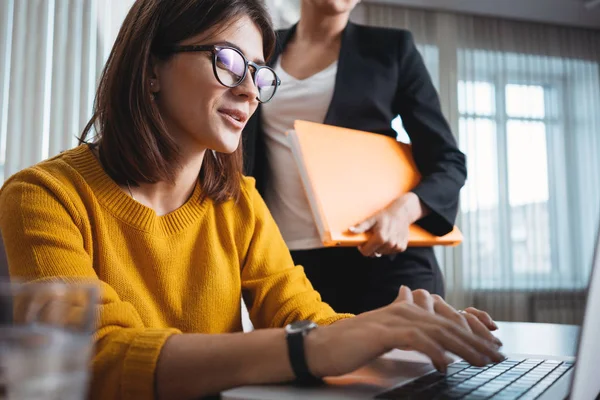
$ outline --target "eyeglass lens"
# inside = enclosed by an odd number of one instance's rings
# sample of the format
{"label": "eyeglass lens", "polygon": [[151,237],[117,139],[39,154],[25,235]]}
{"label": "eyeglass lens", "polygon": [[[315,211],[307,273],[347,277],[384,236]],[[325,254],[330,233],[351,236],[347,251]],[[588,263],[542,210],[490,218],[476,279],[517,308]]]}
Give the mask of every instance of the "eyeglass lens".
{"label": "eyeglass lens", "polygon": [[[225,48],[217,50],[215,63],[217,77],[222,84],[229,87],[234,87],[240,84],[243,80],[246,67],[245,61],[241,53],[233,49]],[[276,74],[271,69],[265,68],[261,68],[255,73],[254,80],[258,90],[258,97],[259,101],[265,102],[271,99],[275,92],[277,84]]]}

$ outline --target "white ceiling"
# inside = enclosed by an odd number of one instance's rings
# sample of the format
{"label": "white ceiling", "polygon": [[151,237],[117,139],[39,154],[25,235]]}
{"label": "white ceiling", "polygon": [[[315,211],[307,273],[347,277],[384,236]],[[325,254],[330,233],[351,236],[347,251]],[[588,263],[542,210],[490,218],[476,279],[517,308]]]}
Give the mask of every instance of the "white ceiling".
{"label": "white ceiling", "polygon": [[405,6],[458,12],[527,20],[557,24],[575,26],[596,28],[600,29],[600,0],[363,0],[364,3],[396,4]]}

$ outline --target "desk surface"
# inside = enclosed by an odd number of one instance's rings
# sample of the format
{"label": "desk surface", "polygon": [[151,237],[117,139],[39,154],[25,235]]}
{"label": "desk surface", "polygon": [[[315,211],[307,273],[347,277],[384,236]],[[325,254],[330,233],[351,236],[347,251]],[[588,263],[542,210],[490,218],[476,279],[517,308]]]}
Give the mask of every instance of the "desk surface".
{"label": "desk surface", "polygon": [[577,349],[579,333],[579,327],[571,325],[533,323],[508,322],[498,322],[499,330],[494,333],[504,344],[501,352],[516,354],[536,354],[552,356],[575,356]]}
{"label": "desk surface", "polygon": [[[504,345],[501,350],[504,354],[528,356],[534,358],[542,356],[550,357],[571,357],[576,355],[579,330],[579,326],[568,325],[533,323],[498,322],[499,330],[493,333],[502,340]],[[223,393],[225,399],[252,399],[259,398],[264,399],[295,398],[287,393],[285,385],[278,388],[276,386],[269,388],[269,396],[255,394],[258,387],[244,387]],[[310,393],[296,392],[297,398],[304,396],[311,399]],[[392,362],[380,359],[375,361],[372,365]]]}

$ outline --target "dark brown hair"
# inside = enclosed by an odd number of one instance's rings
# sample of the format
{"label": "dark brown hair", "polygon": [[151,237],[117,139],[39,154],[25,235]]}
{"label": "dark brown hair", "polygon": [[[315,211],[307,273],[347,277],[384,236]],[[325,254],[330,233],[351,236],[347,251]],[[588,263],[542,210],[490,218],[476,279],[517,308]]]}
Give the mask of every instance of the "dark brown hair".
{"label": "dark brown hair", "polygon": [[[137,0],[125,18],[103,71],[94,103],[94,114],[84,129],[79,139],[83,144],[90,133],[95,127],[94,143],[99,147],[100,160],[110,176],[119,184],[155,183],[161,181],[173,182],[178,168],[180,153],[177,145],[167,130],[152,96],[148,82],[150,77],[152,56],[163,58],[161,50],[179,43],[189,38],[231,22],[243,16],[248,16],[262,32],[264,53],[267,58],[271,56],[275,43],[275,37],[270,18],[261,0]],[[219,202],[238,198],[241,186],[243,149],[241,143],[233,154],[219,153],[207,150],[200,175],[203,195]]]}

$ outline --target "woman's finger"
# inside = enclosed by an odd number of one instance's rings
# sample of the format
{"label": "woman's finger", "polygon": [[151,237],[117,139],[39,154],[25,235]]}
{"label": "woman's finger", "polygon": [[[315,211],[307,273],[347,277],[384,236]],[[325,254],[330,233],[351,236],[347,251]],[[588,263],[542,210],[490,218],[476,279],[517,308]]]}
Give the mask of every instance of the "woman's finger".
{"label": "woman's finger", "polygon": [[401,243],[397,243],[392,250],[392,254],[401,253],[407,250],[407,242],[406,240]]}
{"label": "woman's finger", "polygon": [[[503,360],[504,356],[498,352],[496,345],[475,335],[450,319],[434,314],[429,313],[414,304],[409,304],[399,303],[393,312],[404,320],[408,320],[415,324],[425,324],[436,328],[436,340],[442,340],[443,333],[459,339],[461,343],[465,343],[471,350],[482,354],[494,362],[499,362]],[[465,352],[470,355],[470,359],[464,358],[470,361],[477,357],[472,353],[468,353],[469,349],[461,348],[462,353],[454,353],[462,357]],[[456,343],[451,343],[454,345],[453,349],[456,350]],[[454,352],[451,348],[447,349]],[[482,363],[481,359],[477,362]]]}
{"label": "woman's finger", "polygon": [[379,230],[373,230],[373,231],[367,242],[362,245],[358,247],[359,251],[365,256],[370,257],[374,256],[374,254],[385,242]]}
{"label": "woman's finger", "polygon": [[421,308],[426,311],[433,314],[434,312],[434,300],[431,294],[425,290],[419,289],[412,292],[414,303]]}
{"label": "woman's finger", "polygon": [[353,233],[357,234],[366,232],[372,229],[375,224],[376,224],[377,220],[377,216],[373,216],[362,222],[356,225],[349,228],[348,230]]}
{"label": "woman's finger", "polygon": [[448,362],[443,346],[428,336],[428,335],[416,326],[410,327],[400,328],[395,336],[396,342],[391,345],[395,348],[407,348],[421,352],[430,358],[438,371],[446,373]]}
{"label": "woman's finger", "polygon": [[489,330],[493,331],[498,329],[498,327],[491,317],[488,313],[477,309],[473,307],[469,307],[464,310],[467,314],[471,314],[478,318]]}
{"label": "woman's finger", "polygon": [[446,318],[451,320],[455,322],[461,326],[465,329],[470,332],[472,331],[465,317],[458,311],[453,307],[448,304],[441,296],[437,295],[432,295],[434,303],[434,307],[435,313]]}
{"label": "woman's finger", "polygon": [[458,325],[446,319],[445,318],[443,324],[447,330],[451,332],[452,334],[468,344],[478,352],[485,355],[494,362],[500,362],[504,360],[504,356],[498,351],[497,345],[493,342],[486,340],[467,331]]}
{"label": "woman's finger", "polygon": [[444,348],[460,357],[464,359],[472,365],[481,367],[490,364],[497,357],[492,357],[488,349],[480,346],[474,346],[476,341],[471,339],[475,337],[462,329],[458,329],[462,332],[473,337],[462,337],[454,332],[438,324],[426,324],[423,330],[433,340]]}
{"label": "woman's finger", "polygon": [[389,243],[385,242],[382,245],[375,249],[371,255],[371,257],[380,257],[384,255],[388,255],[392,253],[393,252],[391,247],[390,247]]}
{"label": "woman's finger", "polygon": [[402,302],[411,304],[414,303],[413,295],[411,289],[406,286],[402,285],[399,290],[399,292],[395,302]]}
{"label": "woman's finger", "polygon": [[482,338],[486,340],[495,344],[500,347],[502,346],[502,342],[492,334],[488,328],[475,316],[472,314],[466,312],[463,314],[464,318],[468,324],[473,333]]}

